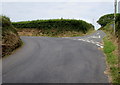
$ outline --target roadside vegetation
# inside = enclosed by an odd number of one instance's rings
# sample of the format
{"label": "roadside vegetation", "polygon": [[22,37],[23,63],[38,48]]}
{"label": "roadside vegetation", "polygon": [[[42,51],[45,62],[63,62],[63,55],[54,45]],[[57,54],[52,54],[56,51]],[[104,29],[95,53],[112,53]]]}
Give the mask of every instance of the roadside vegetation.
{"label": "roadside vegetation", "polygon": [[104,41],[104,46],[103,50],[106,56],[107,69],[106,71],[109,77],[110,82],[114,84],[120,84],[120,59],[119,61],[120,57],[120,53],[119,55],[120,51],[119,47],[120,45],[120,14],[117,14],[116,21],[116,32],[114,35],[114,29],[113,31],[114,24],[114,20],[113,22],[114,15],[112,14],[107,14],[109,15],[105,15],[100,18],[100,20],[98,20],[98,22],[101,26],[100,30],[102,30],[107,34],[103,41]]}
{"label": "roadside vegetation", "polygon": [[[99,24],[103,27],[107,25],[109,23],[113,21],[114,21],[114,14],[109,14],[105,15],[101,17],[100,18],[97,22]],[[116,14],[116,16],[119,16],[119,14]]]}
{"label": "roadside vegetation", "polygon": [[[0,18],[1,29],[2,29],[0,32],[2,33],[1,40],[2,38],[1,42],[2,46],[2,57],[9,55],[16,49],[22,45],[22,42],[19,36],[20,34],[20,36],[24,35],[22,36],[42,36],[59,37],[66,37],[70,36],[68,37],[80,36],[91,33],[94,31],[94,26],[91,24],[81,20],[67,19],[60,19],[44,20],[38,20],[28,21],[18,22],[14,22],[12,23],[8,17],[4,16],[1,15]],[[19,32],[19,35],[18,34]]]}
{"label": "roadside vegetation", "polygon": [[58,19],[42,20],[35,20],[31,21],[15,22],[11,23],[16,27],[19,34],[19,35],[28,36],[43,36],[58,37],[69,37],[80,36],[85,34],[89,32],[90,33],[94,30],[94,26],[93,25],[82,20],[68,19],[64,19],[60,18],[62,19]]}
{"label": "roadside vegetation", "polygon": [[11,22],[9,18],[5,16],[0,16],[0,21],[1,19],[0,24],[2,24],[2,57],[7,56],[5,55],[10,55],[14,50],[21,46],[22,42],[19,36],[18,35],[17,31],[16,31]]}
{"label": "roadside vegetation", "polygon": [[1,24],[2,19],[0,17],[0,59],[2,56],[2,22]]}

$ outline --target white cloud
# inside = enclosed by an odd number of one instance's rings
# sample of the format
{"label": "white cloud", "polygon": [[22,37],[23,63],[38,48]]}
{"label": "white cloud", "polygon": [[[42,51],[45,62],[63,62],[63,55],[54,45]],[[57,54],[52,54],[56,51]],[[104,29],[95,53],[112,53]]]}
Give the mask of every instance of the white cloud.
{"label": "white cloud", "polygon": [[28,20],[45,19],[50,19],[61,18],[61,17],[69,19],[79,19],[84,20],[88,22],[93,23],[93,18],[96,22],[98,20],[100,16],[110,13],[112,13],[114,9],[113,10],[114,4],[110,2],[111,3],[105,2],[37,2],[37,3],[24,2],[18,3],[20,2],[12,2],[10,3],[6,2],[4,3],[3,4],[3,14],[4,14],[11,18],[12,21],[24,21]]}
{"label": "white cloud", "polygon": [[2,2],[114,2],[114,0],[2,0]]}
{"label": "white cloud", "polygon": [[0,3],[0,14],[2,14],[2,3]]}

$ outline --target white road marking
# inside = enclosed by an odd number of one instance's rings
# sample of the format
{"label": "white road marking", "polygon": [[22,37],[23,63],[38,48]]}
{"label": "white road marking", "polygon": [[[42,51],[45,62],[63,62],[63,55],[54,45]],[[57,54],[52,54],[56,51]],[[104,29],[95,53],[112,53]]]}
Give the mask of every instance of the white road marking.
{"label": "white road marking", "polygon": [[99,34],[99,38],[102,38],[100,36]]}
{"label": "white road marking", "polygon": [[100,47],[103,48],[103,46]]}
{"label": "white road marking", "polygon": [[99,33],[96,34],[99,35]]}
{"label": "white road marking", "polygon": [[88,39],[87,42],[90,42]]}
{"label": "white road marking", "polygon": [[91,36],[86,38],[82,38],[76,39],[68,37],[63,37],[61,38],[65,38],[69,39],[82,41],[94,44],[99,47],[102,48],[103,48],[103,44],[99,42],[96,42],[92,40],[88,40],[91,38],[101,38],[100,34],[98,37],[99,32],[98,34],[97,32],[97,36]]}
{"label": "white road marking", "polygon": [[100,35],[98,36],[93,36],[87,38],[101,38]]}
{"label": "white road marking", "polygon": [[81,40],[83,39],[79,39],[77,40]]}

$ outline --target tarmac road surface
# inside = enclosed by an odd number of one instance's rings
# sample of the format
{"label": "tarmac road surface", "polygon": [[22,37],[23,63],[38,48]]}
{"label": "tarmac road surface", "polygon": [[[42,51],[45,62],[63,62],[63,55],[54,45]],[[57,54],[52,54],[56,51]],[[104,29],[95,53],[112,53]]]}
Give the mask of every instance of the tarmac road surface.
{"label": "tarmac road surface", "polygon": [[20,38],[24,41],[24,45],[11,55],[3,59],[2,64],[2,68],[3,70],[2,75],[3,77],[2,82],[5,83],[108,83],[108,79],[104,72],[106,68],[105,59],[105,57],[103,53],[99,48],[103,48],[102,39],[105,35],[105,33],[101,31],[98,31],[94,33],[93,34],[81,37],[71,37],[73,38],[68,37],[62,38],[42,37],[33,37],[23,36]]}

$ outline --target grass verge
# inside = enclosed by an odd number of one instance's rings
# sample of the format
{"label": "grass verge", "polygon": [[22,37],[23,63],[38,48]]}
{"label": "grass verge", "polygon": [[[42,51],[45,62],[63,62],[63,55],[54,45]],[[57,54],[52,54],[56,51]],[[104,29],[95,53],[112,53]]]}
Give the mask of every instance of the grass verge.
{"label": "grass verge", "polygon": [[19,36],[18,35],[17,31],[16,31],[11,22],[9,18],[5,16],[0,16],[1,21],[0,22],[1,26],[2,24],[2,57],[9,55],[15,50],[21,46],[22,42]]}
{"label": "grass verge", "polygon": [[[28,29],[27,27],[27,29],[25,28],[19,29],[21,28],[17,29],[19,35],[22,36],[42,36],[55,37],[74,37],[87,35],[92,33],[96,31],[94,30],[90,30],[86,33],[85,34],[81,32],[73,31],[62,31],[59,33],[60,32],[56,33],[55,33],[51,31],[47,32],[46,30],[46,32],[42,32],[42,31],[38,29],[33,29],[35,28],[31,29],[33,28]],[[57,30],[56,29],[56,31],[57,31]]]}
{"label": "grass verge", "polygon": [[104,47],[103,50],[106,56],[107,69],[107,73],[109,77],[110,82],[116,85],[116,84],[120,84],[120,75],[119,71],[120,73],[120,68],[118,66],[119,63],[118,58],[118,46],[116,40],[116,38],[110,34],[111,33],[106,32],[107,36],[103,39],[104,43]]}
{"label": "grass verge", "polygon": [[18,47],[11,52],[10,54],[6,54],[3,58],[6,58],[18,51],[18,50],[24,46],[24,42],[23,41],[19,42],[22,43],[18,46],[20,47]]}

